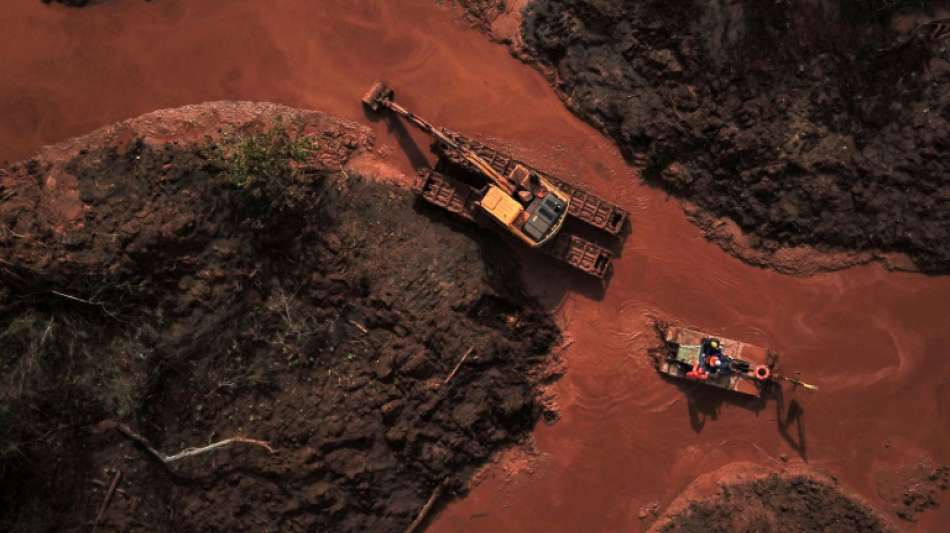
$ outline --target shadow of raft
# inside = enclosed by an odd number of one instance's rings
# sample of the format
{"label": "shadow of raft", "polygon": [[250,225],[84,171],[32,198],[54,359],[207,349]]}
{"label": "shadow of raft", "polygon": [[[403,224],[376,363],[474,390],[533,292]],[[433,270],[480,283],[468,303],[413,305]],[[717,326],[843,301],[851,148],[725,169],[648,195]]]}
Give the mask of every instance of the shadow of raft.
{"label": "shadow of raft", "polygon": [[665,374],[660,374],[661,378],[679,388],[687,399],[687,409],[691,429],[698,434],[702,431],[708,422],[717,420],[723,405],[730,405],[747,410],[757,415],[768,407],[769,402],[774,402],[778,432],[787,443],[803,460],[807,461],[806,433],[804,423],[804,408],[795,398],[786,402],[786,393],[781,385],[771,382],[765,387],[760,397],[754,397],[672,377]]}

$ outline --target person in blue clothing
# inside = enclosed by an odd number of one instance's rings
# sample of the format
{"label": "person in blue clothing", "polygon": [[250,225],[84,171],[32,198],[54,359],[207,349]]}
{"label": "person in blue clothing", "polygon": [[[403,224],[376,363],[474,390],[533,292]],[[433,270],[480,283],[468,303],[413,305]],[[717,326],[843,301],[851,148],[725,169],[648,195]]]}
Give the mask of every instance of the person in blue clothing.
{"label": "person in blue clothing", "polygon": [[704,339],[701,346],[700,365],[703,370],[711,375],[725,374],[729,372],[728,362],[731,360],[723,354],[722,348],[718,339]]}

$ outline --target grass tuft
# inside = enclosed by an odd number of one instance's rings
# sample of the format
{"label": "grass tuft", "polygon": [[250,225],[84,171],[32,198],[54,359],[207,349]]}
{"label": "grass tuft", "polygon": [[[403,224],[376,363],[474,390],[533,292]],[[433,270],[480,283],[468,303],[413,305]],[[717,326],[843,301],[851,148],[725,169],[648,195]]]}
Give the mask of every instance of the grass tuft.
{"label": "grass tuft", "polygon": [[260,132],[233,134],[225,137],[216,150],[215,158],[220,162],[225,180],[232,186],[243,192],[250,204],[268,211],[296,211],[302,207],[307,199],[306,191],[298,182],[307,164],[318,149],[317,144],[309,137],[303,134],[291,135],[279,117],[271,127]]}

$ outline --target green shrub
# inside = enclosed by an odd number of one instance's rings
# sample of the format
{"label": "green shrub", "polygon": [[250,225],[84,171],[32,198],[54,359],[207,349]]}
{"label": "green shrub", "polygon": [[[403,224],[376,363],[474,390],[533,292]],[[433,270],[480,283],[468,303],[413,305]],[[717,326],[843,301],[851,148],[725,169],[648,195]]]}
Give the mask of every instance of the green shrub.
{"label": "green shrub", "polygon": [[303,134],[291,135],[279,117],[270,128],[260,132],[229,135],[222,140],[217,149],[217,158],[220,162],[225,180],[231,185],[244,193],[251,204],[269,211],[297,210],[303,206],[307,197],[305,185],[298,182],[303,169],[318,148],[311,138]]}

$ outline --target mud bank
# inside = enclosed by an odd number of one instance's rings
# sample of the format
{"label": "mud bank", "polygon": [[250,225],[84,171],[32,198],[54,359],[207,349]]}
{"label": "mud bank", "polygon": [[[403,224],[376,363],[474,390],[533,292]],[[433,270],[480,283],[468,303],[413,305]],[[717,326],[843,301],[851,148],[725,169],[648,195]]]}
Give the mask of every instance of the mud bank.
{"label": "mud bank", "polygon": [[[550,377],[542,369],[559,330],[521,291],[509,253],[434,215],[415,211],[412,195],[398,187],[366,181],[346,166],[354,158],[365,162],[374,140],[367,129],[326,115],[267,104],[216,103],[154,113],[42,151],[36,158],[0,172],[0,335],[2,339],[2,486],[19,488],[2,492],[0,526],[50,528],[93,523],[116,471],[122,479],[98,523],[98,530],[127,531],[192,530],[403,531],[440,484],[448,498],[465,493],[470,476],[497,450],[523,440],[544,413],[534,384]],[[276,452],[240,446],[164,466],[102,420],[126,423],[167,454],[237,435],[266,440]],[[465,352],[470,357],[451,374]]]}
{"label": "mud bank", "polygon": [[[883,258],[886,265],[935,273],[950,271],[950,192],[946,179],[950,172],[944,153],[950,146],[950,25],[933,21],[947,2],[930,2],[927,11],[881,10],[876,2],[826,0],[797,3],[662,1],[643,2],[536,0],[523,11],[522,44],[514,48],[525,59],[538,63],[573,111],[615,139],[628,160],[643,169],[645,178],[713,215],[733,221],[748,237],[738,240],[715,238],[725,249],[758,264],[768,263],[771,254],[790,249],[799,256],[812,249],[837,255],[822,268],[833,268]],[[785,271],[795,270],[779,258],[776,262]],[[490,9],[485,18],[499,18]],[[894,254],[910,256],[911,264]]]}
{"label": "mud bank", "polygon": [[877,532],[894,531],[893,527],[863,503],[848,494],[832,479],[803,466],[794,466],[779,470],[766,471],[754,465],[737,463],[705,475],[694,481],[670,507],[667,513],[654,524],[650,531],[668,533],[723,531],[860,532]]}

